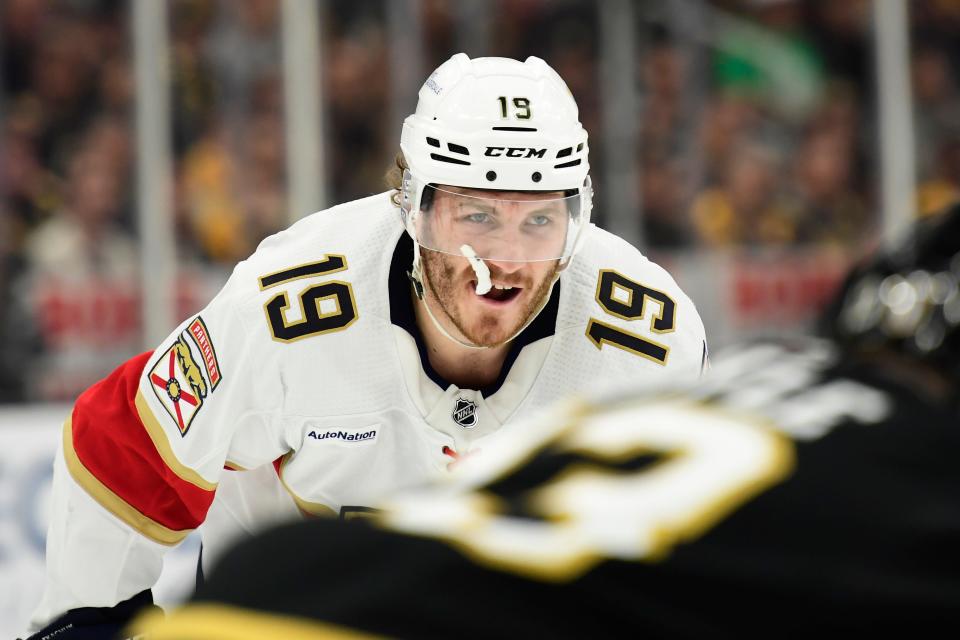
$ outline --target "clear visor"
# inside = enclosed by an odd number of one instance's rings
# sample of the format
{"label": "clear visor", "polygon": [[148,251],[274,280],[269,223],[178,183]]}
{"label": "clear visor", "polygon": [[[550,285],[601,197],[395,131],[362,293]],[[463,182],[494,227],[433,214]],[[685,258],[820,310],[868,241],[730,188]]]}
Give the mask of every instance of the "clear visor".
{"label": "clear visor", "polygon": [[412,213],[408,225],[422,248],[459,256],[474,256],[484,260],[522,262],[562,260],[572,256],[583,220],[581,194],[566,195],[562,192],[503,193],[506,197],[488,197],[477,191],[452,187],[429,187],[421,198],[419,210]]}

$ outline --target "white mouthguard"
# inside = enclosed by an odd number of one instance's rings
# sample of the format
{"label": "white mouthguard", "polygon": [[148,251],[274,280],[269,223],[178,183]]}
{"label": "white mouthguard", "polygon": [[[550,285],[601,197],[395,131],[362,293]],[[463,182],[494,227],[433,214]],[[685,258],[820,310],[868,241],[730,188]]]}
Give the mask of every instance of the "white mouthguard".
{"label": "white mouthguard", "polygon": [[482,259],[478,257],[472,247],[468,244],[463,244],[460,248],[461,253],[467,258],[471,265],[477,276],[476,295],[484,295],[490,291],[492,286],[489,269]]}

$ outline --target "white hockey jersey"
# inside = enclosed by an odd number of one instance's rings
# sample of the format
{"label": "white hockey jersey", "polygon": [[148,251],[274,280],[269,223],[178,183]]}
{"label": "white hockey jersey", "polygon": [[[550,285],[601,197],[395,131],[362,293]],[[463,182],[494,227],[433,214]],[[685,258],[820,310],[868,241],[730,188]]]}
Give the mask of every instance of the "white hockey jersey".
{"label": "white hockey jersey", "polygon": [[444,381],[430,366],[414,320],[409,279],[413,244],[404,233],[399,213],[384,193],[317,213],[265,240],[249,259],[239,264],[222,290],[203,311],[183,322],[157,350],[134,358],[81,396],[66,424],[55,469],[52,520],[48,540],[47,587],[31,626],[36,629],[70,608],[111,606],[153,586],[159,574],[163,552],[202,524],[205,565],[238,535],[299,514],[348,516],[371,508],[394,491],[428,481],[461,456],[483,451],[484,443],[530,413],[564,396],[611,382],[696,378],[707,359],[704,328],[694,305],[666,272],[618,237],[592,227],[578,255],[561,275],[543,312],[514,341],[499,379],[485,390],[461,389]]}

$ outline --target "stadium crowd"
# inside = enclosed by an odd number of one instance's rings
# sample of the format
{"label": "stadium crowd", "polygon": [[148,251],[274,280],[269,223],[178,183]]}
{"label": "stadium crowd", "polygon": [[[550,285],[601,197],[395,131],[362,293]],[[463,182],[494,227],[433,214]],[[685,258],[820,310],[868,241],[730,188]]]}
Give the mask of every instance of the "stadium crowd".
{"label": "stadium crowd", "polygon": [[[825,247],[855,255],[875,238],[878,173],[876,111],[869,1],[809,2],[782,0],[714,0],[702,3],[710,18],[701,32],[684,32],[666,2],[636,2],[638,46],[634,78],[640,97],[637,183],[648,249]],[[0,10],[0,401],[67,400],[140,348],[138,240],[135,217],[134,77],[128,3],[117,0],[4,0]],[[279,0],[173,0],[170,4],[170,48],[177,250],[181,267],[224,271],[287,222]],[[324,85],[330,201],[342,201],[382,190],[382,173],[395,151],[387,125],[389,65],[385,3],[333,0],[322,4]],[[918,0],[910,4],[919,213],[935,211],[960,194],[960,4],[938,0]],[[470,55],[542,56],[568,81],[588,131],[603,131],[600,110],[596,2],[491,0],[490,48]],[[424,55],[429,67],[457,51],[454,2],[423,0]],[[192,293],[188,277],[177,299],[186,314],[207,292]],[[603,175],[602,136],[592,138],[594,175]],[[603,192],[595,218],[603,226]]]}

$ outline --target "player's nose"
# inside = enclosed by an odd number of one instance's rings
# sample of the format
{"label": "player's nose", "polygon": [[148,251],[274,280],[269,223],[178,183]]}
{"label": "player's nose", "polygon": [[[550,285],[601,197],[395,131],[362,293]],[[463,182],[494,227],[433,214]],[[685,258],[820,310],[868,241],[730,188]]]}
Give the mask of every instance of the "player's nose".
{"label": "player's nose", "polygon": [[520,266],[529,259],[527,252],[522,239],[519,234],[507,234],[500,237],[495,247],[491,247],[490,258],[487,262],[492,262],[498,265],[503,264],[505,269],[509,269],[514,270]]}
{"label": "player's nose", "polygon": [[526,266],[527,262],[523,259],[519,253],[515,253],[507,255],[501,255],[495,258],[485,260],[491,271],[491,274],[495,280],[498,274],[504,275],[518,273]]}

